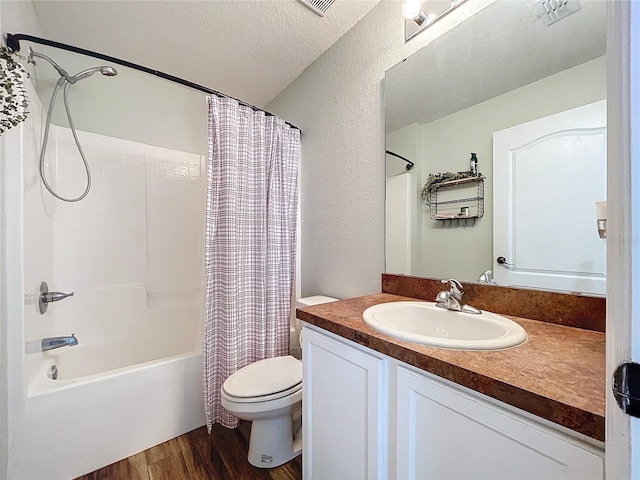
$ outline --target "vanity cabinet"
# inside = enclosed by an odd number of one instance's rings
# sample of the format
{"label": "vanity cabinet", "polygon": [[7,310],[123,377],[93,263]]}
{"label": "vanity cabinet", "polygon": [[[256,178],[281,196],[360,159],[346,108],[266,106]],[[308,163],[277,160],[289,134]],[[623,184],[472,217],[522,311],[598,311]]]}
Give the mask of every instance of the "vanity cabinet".
{"label": "vanity cabinet", "polygon": [[302,338],[303,360],[303,479],[378,479],[386,478],[383,471],[386,450],[384,429],[387,421],[385,406],[385,357],[371,350],[357,347],[315,330],[305,328]]}
{"label": "vanity cabinet", "polygon": [[604,460],[593,447],[508,409],[475,393],[409,367],[398,365],[397,370],[397,459],[396,478],[401,479],[474,479],[573,479],[578,480],[604,478]]}
{"label": "vanity cabinet", "polygon": [[305,325],[303,339],[303,413],[304,429],[303,466],[305,479],[389,478],[394,479],[600,479],[604,478],[603,450],[567,430],[468,389],[420,370],[328,332]]}

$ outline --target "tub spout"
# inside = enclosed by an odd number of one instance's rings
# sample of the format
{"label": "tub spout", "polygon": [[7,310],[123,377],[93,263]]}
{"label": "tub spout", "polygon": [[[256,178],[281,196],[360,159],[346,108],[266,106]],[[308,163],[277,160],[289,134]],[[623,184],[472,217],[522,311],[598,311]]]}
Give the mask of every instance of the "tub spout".
{"label": "tub spout", "polygon": [[41,344],[42,346],[42,351],[47,351],[51,350],[65,346],[73,346],[78,345],[78,341],[74,333],[70,336],[52,337],[43,339]]}

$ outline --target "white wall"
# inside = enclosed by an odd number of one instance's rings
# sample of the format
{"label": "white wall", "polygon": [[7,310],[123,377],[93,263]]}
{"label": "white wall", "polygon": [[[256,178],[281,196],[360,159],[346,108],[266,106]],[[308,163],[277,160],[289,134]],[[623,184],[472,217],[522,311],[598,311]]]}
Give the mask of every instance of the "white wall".
{"label": "white wall", "polygon": [[[196,154],[206,154],[207,142],[207,121],[206,94],[114,63],[118,76],[108,78],[97,73],[69,88],[69,100],[76,129],[80,130]],[[2,24],[3,44],[7,33],[20,33],[44,37],[31,1],[23,0],[2,0]],[[107,62],[51,47],[23,41],[21,45],[21,53],[27,55],[29,45],[36,51],[47,55],[72,74]],[[57,78],[53,67],[42,59],[36,59],[36,66],[29,68],[42,104],[47,108]],[[57,125],[68,126],[60,92],[54,112],[53,123]]]}
{"label": "white wall", "polygon": [[383,1],[310,66],[275,99],[266,108],[302,128],[301,202],[302,208],[302,296],[321,293],[341,298],[356,296],[380,291],[380,276],[384,269],[384,196],[385,182],[383,88],[382,81],[386,70],[442,34],[464,18],[488,5],[491,1],[477,0],[466,3],[405,45],[404,40],[404,22],[399,1]]}
{"label": "white wall", "polygon": [[[97,73],[69,88],[69,99],[75,127],[79,130],[200,155],[207,154],[207,106],[205,94],[130,68],[113,64],[119,74],[108,78]],[[34,51],[44,52],[71,72],[76,73],[84,69],[107,63],[96,59],[33,44]],[[47,108],[55,84],[51,81],[37,81],[38,93],[43,104]],[[56,103],[52,123],[62,126],[69,126],[60,92]],[[36,59],[35,78],[39,80],[54,71],[46,61]]]}
{"label": "white wall", "polygon": [[2,43],[5,44],[6,35],[10,33],[14,34],[19,33],[27,33],[37,36],[42,36],[42,31],[36,15],[35,10],[31,1],[17,0],[2,0],[0,8],[0,30],[2,34]]}
{"label": "white wall", "polygon": [[[0,341],[0,478],[6,478],[8,462],[9,441],[11,437],[8,410],[8,403],[23,393],[8,389],[9,374],[15,375],[16,367],[21,367],[23,345],[12,345],[6,340],[21,335],[22,327],[23,297],[22,292],[22,164],[13,157],[19,152],[8,151],[5,141],[9,135],[19,135],[16,128],[0,136],[0,191],[2,196],[0,200]],[[3,44],[7,33],[28,31],[41,36],[41,30],[31,2],[8,2],[3,0],[0,4],[0,30],[2,34]],[[20,359],[19,365],[14,363],[16,356]]]}

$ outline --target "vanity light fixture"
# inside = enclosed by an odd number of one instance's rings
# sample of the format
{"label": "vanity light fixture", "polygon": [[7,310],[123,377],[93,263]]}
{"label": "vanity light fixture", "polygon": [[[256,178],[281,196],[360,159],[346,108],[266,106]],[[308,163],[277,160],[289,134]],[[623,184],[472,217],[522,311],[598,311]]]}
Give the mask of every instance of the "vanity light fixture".
{"label": "vanity light fixture", "polygon": [[421,9],[422,5],[422,0],[404,0],[402,6],[402,13],[404,18],[408,20],[412,20],[419,25],[422,25],[427,19],[427,17]]}
{"label": "vanity light fixture", "polygon": [[403,0],[402,7],[402,13],[405,20],[405,42],[409,40],[464,2],[466,0]]}

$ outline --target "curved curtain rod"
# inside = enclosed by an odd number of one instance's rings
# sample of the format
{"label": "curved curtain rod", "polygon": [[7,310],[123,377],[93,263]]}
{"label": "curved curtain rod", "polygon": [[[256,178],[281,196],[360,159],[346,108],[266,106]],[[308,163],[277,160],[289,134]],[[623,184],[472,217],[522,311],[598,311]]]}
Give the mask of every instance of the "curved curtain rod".
{"label": "curved curtain rod", "polygon": [[396,157],[408,163],[407,167],[406,165],[406,170],[408,171],[412,169],[414,167],[414,163],[406,158],[402,156],[388,150],[386,150],[386,154],[388,154]]}
{"label": "curved curtain rod", "polygon": [[[14,51],[20,51],[20,41],[23,40],[53,47],[77,53],[124,66],[153,75],[158,77],[202,92],[218,96],[232,99],[237,101],[242,105],[251,108],[255,111],[262,111],[268,116],[275,116],[275,115],[260,108],[233,97],[209,88],[172,75],[127,61],[81,48],[46,39],[25,34],[7,34],[7,46]],[[295,129],[302,131],[297,126],[285,121],[286,124]]]}

